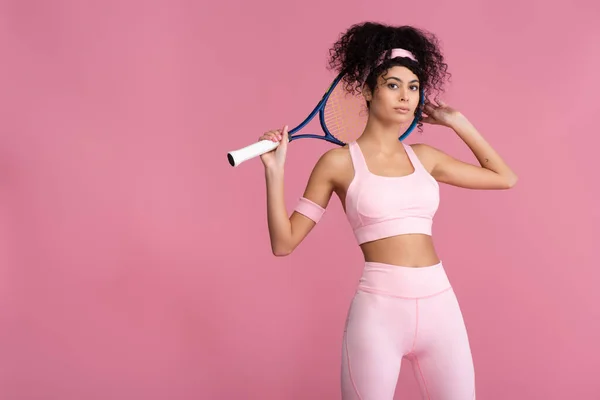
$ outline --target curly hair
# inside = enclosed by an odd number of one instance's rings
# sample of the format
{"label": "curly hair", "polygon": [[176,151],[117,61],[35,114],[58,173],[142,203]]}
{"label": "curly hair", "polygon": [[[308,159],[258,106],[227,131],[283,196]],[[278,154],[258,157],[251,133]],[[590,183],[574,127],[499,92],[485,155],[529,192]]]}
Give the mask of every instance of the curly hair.
{"label": "curly hair", "polygon": [[[442,93],[445,81],[450,79],[451,74],[447,72],[449,66],[445,63],[437,37],[430,32],[410,26],[392,26],[371,22],[364,22],[350,27],[335,43],[329,51],[330,57],[328,63],[328,68],[344,74],[342,81],[346,90],[351,93],[358,94],[362,92],[362,88],[364,84],[373,92],[377,85],[378,77],[394,66],[403,66],[411,70],[419,78],[422,95],[426,98]],[[416,58],[418,62],[402,57],[391,59],[389,57],[393,48],[400,48],[410,51]],[[418,128],[422,131],[422,123],[419,121]],[[384,62],[378,65],[384,56]]]}

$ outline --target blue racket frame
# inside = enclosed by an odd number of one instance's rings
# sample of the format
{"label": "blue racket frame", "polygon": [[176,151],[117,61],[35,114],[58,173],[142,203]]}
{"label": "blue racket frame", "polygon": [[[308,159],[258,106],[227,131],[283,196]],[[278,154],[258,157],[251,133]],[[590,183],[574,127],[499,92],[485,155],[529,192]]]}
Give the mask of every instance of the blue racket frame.
{"label": "blue racket frame", "polygon": [[[337,85],[343,77],[345,73],[340,73],[334,80],[327,91],[314,109],[306,118],[303,122],[288,132],[289,142],[291,142],[296,139],[305,138],[313,138],[325,140],[331,143],[342,146],[347,144],[335,138],[326,127],[324,112],[325,105],[329,97]],[[301,134],[294,136],[292,135],[301,129],[311,121],[318,112],[321,127],[325,133],[325,136],[313,134]],[[402,141],[409,136],[417,125],[422,113],[422,107],[424,103],[424,94],[422,90],[420,92],[420,106],[411,124],[403,134],[399,137],[399,141]]]}

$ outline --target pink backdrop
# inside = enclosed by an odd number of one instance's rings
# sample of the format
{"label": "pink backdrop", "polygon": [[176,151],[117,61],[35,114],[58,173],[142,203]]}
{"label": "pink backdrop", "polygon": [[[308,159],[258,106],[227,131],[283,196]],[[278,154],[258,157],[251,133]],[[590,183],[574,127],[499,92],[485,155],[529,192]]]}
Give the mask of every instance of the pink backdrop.
{"label": "pink backdrop", "polygon": [[[0,303],[0,399],[339,399],[339,368],[343,323],[363,262],[336,197],[321,222],[295,253],[284,259],[270,254],[266,224],[264,179],[258,159],[234,169],[227,164],[225,152],[256,140],[264,130],[295,124],[322,93],[332,76],[325,68],[328,46],[351,24],[366,20],[415,25],[434,31],[441,38],[453,76],[445,100],[465,113],[521,177],[517,187],[507,192],[466,191],[444,186],[442,204],[434,227],[437,246],[460,300],[470,334],[476,369],[479,399],[600,399],[598,338],[600,334],[597,243],[600,221],[597,200],[599,58],[598,2],[575,1],[568,7],[542,1],[481,2],[432,0],[418,7],[395,1],[304,1],[299,3],[276,1],[98,1],[94,2],[5,0],[0,3]],[[291,144],[286,172],[286,200],[291,211],[319,154],[332,147],[324,142],[300,141]],[[408,142],[425,141],[467,161],[476,161],[451,130],[427,129],[423,135],[413,134]],[[403,368],[397,398],[417,398],[417,386],[409,368]]]}

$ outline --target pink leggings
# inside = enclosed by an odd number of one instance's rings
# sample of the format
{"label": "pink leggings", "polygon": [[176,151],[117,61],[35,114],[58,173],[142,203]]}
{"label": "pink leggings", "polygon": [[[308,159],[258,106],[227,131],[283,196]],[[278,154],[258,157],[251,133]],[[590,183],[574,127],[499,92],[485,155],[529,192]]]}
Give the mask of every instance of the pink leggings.
{"label": "pink leggings", "polygon": [[424,398],[435,400],[475,400],[475,383],[473,362],[466,329],[457,299],[450,284],[442,263],[427,267],[411,268],[367,261],[347,317],[343,340],[342,363],[342,399],[347,400],[353,399],[368,400],[392,400],[399,375],[402,357],[406,357],[411,363]]}

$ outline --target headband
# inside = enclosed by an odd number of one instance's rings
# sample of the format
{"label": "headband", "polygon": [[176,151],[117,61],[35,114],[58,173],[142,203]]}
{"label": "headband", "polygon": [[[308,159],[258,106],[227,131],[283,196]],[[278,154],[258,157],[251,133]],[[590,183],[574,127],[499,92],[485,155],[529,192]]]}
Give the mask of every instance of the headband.
{"label": "headband", "polygon": [[[398,48],[394,48],[396,49],[392,49],[391,54],[389,58],[392,59],[398,57],[405,57],[417,62],[417,60],[415,56],[410,52],[404,49]],[[378,66],[382,64],[385,59],[385,53],[381,58],[378,63]]]}

